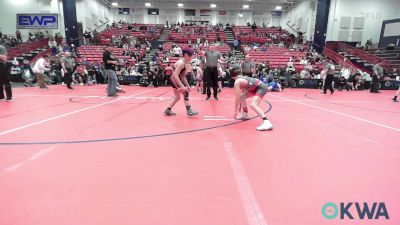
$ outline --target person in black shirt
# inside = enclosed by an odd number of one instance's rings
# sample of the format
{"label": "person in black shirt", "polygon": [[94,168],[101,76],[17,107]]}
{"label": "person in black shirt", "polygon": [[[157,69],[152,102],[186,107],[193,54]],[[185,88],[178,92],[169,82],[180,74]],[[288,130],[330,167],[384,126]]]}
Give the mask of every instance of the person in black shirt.
{"label": "person in black shirt", "polygon": [[5,96],[4,95],[4,90],[6,94],[6,101],[11,101],[12,99],[12,92],[10,80],[11,79],[11,75],[10,71],[12,65],[8,62],[7,61],[7,51],[4,47],[0,45],[0,100],[4,100]]}
{"label": "person in black shirt", "polygon": [[115,60],[109,48],[106,48],[104,52],[103,53],[103,61],[105,68],[105,75],[106,75],[108,79],[107,90],[107,96],[110,97],[115,97],[119,96],[117,95],[118,89],[117,90],[118,84],[118,79],[116,75],[116,65],[118,65],[118,63],[116,59]]}
{"label": "person in black shirt", "polygon": [[350,90],[350,86],[344,76],[341,76],[338,81],[338,90],[341,91],[344,89],[346,89],[348,91]]}

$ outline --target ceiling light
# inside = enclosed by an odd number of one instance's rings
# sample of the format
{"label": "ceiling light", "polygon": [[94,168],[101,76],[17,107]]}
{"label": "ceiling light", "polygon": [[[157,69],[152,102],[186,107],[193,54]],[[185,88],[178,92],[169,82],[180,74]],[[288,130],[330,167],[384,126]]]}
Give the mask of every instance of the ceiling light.
{"label": "ceiling light", "polygon": [[114,2],[110,5],[114,6],[118,6],[118,3],[116,2]]}
{"label": "ceiling light", "polygon": [[275,10],[276,9],[277,10],[281,10],[282,8],[282,6],[276,6]]}
{"label": "ceiling light", "polygon": [[243,14],[241,13],[238,14],[239,17],[243,17]]}
{"label": "ceiling light", "polygon": [[177,3],[178,7],[183,7],[185,5],[182,3],[178,3],[178,5]]}
{"label": "ceiling light", "polygon": [[151,5],[151,3],[145,3],[146,8],[147,7],[150,7]]}
{"label": "ceiling light", "polygon": [[248,9],[249,7],[249,5],[243,5],[243,9]]}
{"label": "ceiling light", "polygon": [[211,9],[212,8],[216,8],[218,6],[215,4],[210,4]]}

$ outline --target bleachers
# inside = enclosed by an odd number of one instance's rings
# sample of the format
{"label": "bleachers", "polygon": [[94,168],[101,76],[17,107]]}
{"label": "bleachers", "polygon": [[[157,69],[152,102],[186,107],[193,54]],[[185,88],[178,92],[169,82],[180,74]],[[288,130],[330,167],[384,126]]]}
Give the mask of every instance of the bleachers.
{"label": "bleachers", "polygon": [[168,40],[178,43],[187,43],[190,39],[192,43],[196,42],[198,37],[202,40],[208,40],[208,42],[213,43],[211,42],[216,42],[218,38],[217,37],[219,36],[221,41],[224,42],[226,41],[226,36],[223,30],[208,30],[209,27],[201,26],[183,26],[185,27],[181,27],[182,31],[183,32],[179,33],[175,30],[171,30],[171,32],[168,37]]}
{"label": "bleachers", "polygon": [[379,49],[376,49],[372,50],[367,50],[366,52],[368,53],[376,56],[389,61],[392,68],[395,68],[400,69],[400,49],[395,50]]}
{"label": "bleachers", "polygon": [[[164,51],[158,55],[161,57],[164,57],[165,53],[171,50],[173,45],[176,45],[180,47],[181,48],[189,46],[189,44],[181,44],[177,43],[167,42],[168,43],[164,43],[163,48]],[[225,54],[229,53],[230,49],[230,46],[226,44],[221,44],[223,45],[215,45],[213,46],[214,50],[221,53],[221,54]],[[179,57],[170,56],[169,58],[168,56],[169,63],[173,64],[180,59],[179,58]],[[196,51],[206,50],[210,49],[210,46],[206,46],[208,47],[195,48]],[[166,64],[165,62],[164,65]],[[191,46],[193,46],[192,44]]]}
{"label": "bleachers", "polygon": [[45,51],[48,47],[48,38],[20,45],[16,47],[10,48],[8,50],[8,58],[12,59],[13,58],[18,58],[20,62],[24,59],[32,60],[33,58],[43,51]]}
{"label": "bleachers", "polygon": [[[256,32],[253,32],[252,28],[247,26],[236,26],[232,28],[233,35],[234,33],[235,38],[239,39],[243,44],[256,43],[263,44],[267,42],[271,43],[273,41],[272,39],[267,37],[268,34],[273,34],[277,36],[279,42],[281,37],[282,36],[288,36],[288,32],[286,31],[280,30],[276,28],[256,28]],[[260,35],[262,36],[257,36]]]}
{"label": "bleachers", "polygon": [[[90,45],[86,46],[82,46],[77,49],[77,52],[79,56],[76,60],[77,62],[81,62],[83,57],[85,57],[88,62],[91,63],[101,63],[104,49],[107,46],[95,45]],[[123,55],[124,49],[120,48],[113,47],[109,47],[117,59],[124,60],[129,60],[130,56],[125,56]],[[141,56],[142,57],[143,57],[145,53],[145,49],[135,49],[135,51],[139,51]]]}
{"label": "bleachers", "polygon": [[381,63],[382,63],[382,67],[387,68],[387,69],[391,67],[390,63],[387,59],[381,58],[378,56],[367,52],[361,49],[356,48],[342,42],[338,42],[338,48],[340,52],[345,52],[350,55],[350,59],[354,58],[359,63],[364,66],[368,68],[371,68],[374,64]]}
{"label": "bleachers", "polygon": [[[148,39],[149,41],[158,39],[162,32],[161,28],[155,24],[120,24],[119,27],[115,27],[108,30],[104,31],[99,35],[101,39],[100,42],[103,45],[107,45],[111,43],[111,38],[114,36],[125,35],[137,37],[143,39]],[[137,30],[134,31],[128,29],[129,26],[133,27]],[[140,30],[140,28],[145,28],[145,30]]]}
{"label": "bleachers", "polygon": [[[299,58],[304,57],[306,53],[305,52],[295,51],[290,51],[286,48],[282,48],[273,46],[268,48],[267,51],[257,50],[252,49],[249,51],[244,51],[244,53],[250,55],[251,58],[254,62],[259,63],[263,63],[268,61],[270,67],[273,68],[278,68],[285,67],[290,58]],[[296,71],[303,69],[303,66],[298,63],[299,62],[294,62],[294,65],[296,69]],[[246,45],[242,47],[245,49]]]}

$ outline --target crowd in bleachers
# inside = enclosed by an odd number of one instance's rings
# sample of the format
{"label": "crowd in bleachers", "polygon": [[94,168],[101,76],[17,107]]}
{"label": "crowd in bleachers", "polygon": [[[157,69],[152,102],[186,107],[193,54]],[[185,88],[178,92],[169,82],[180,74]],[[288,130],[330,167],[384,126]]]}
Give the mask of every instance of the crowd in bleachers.
{"label": "crowd in bleachers", "polygon": [[42,40],[49,38],[54,38],[57,40],[62,40],[63,38],[59,33],[55,33],[54,36],[46,30],[45,32],[38,30],[34,32],[29,32],[27,38],[23,38],[21,32],[18,30],[16,30],[15,34],[3,34],[1,30],[0,31],[0,45],[5,46],[3,47],[9,48],[18,47],[18,46],[23,44],[30,43]]}
{"label": "crowd in bleachers", "polygon": [[[132,24],[121,22],[106,26],[105,30],[99,33],[95,31],[91,32],[87,31],[83,34],[83,45],[77,48],[73,45],[68,46],[59,42],[59,37],[48,39],[48,45],[52,53],[49,62],[46,82],[51,83],[63,83],[60,61],[65,52],[72,52],[71,56],[74,62],[73,77],[73,83],[77,85],[88,85],[107,82],[103,70],[102,54],[106,46],[110,46],[113,56],[120,62],[116,69],[116,74],[123,76],[129,75],[138,77],[136,84],[140,84],[144,86],[159,86],[168,85],[168,77],[171,73],[173,66],[182,54],[182,48],[189,46],[195,49],[192,65],[193,70],[189,75],[189,81],[194,85],[200,81],[197,76],[199,68],[203,70],[202,63],[204,59],[205,51],[214,51],[222,53],[219,63],[220,86],[232,86],[232,81],[229,75],[229,68],[233,66],[241,66],[249,75],[254,76],[267,83],[273,81],[281,83],[285,87],[289,86],[291,79],[323,79],[324,74],[320,74],[326,63],[335,64],[337,75],[341,89],[357,89],[366,81],[371,81],[371,75],[364,71],[356,70],[338,62],[334,62],[317,53],[309,43],[305,43],[301,32],[296,36],[285,31],[279,27],[274,28],[263,26],[259,27],[254,23],[247,26],[224,25],[220,24],[213,26],[174,23],[168,26],[152,24]],[[157,40],[163,31],[165,26],[172,30],[167,42],[162,45],[158,46],[158,50],[150,60],[142,61],[151,49],[151,40]],[[233,49],[226,41],[224,29],[232,30],[239,45],[246,57],[243,61],[237,57],[237,48]],[[46,37],[47,34],[40,33],[32,35],[30,39]],[[32,77],[22,76],[26,81],[26,86],[30,86],[32,82]],[[397,73],[385,75],[391,77],[396,76]]]}
{"label": "crowd in bleachers", "polygon": [[200,44],[201,43],[226,42],[226,37],[223,28],[219,25],[214,26],[196,25],[187,25],[173,24],[171,27],[171,32],[168,37],[168,40],[178,43]]}

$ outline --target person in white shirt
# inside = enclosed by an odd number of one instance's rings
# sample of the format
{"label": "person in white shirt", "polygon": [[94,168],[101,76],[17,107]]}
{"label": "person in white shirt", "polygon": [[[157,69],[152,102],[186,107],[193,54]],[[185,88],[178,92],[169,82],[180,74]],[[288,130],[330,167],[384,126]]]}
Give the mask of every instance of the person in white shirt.
{"label": "person in white shirt", "polygon": [[305,69],[303,69],[300,73],[300,78],[303,79],[309,76],[309,74],[307,70]]}
{"label": "person in white shirt", "polygon": [[177,46],[173,48],[173,53],[175,57],[180,57],[180,56],[182,52],[181,48],[178,46]]}
{"label": "person in white shirt", "polygon": [[48,55],[44,55],[43,58],[38,59],[35,64],[32,70],[33,70],[34,73],[36,73],[37,79],[38,85],[39,83],[39,88],[42,89],[48,88],[45,82],[44,77],[44,72],[50,71],[49,58],[49,56]]}
{"label": "person in white shirt", "polygon": [[340,76],[343,76],[346,80],[347,81],[350,77],[351,73],[350,75],[350,70],[347,68],[345,67],[344,66],[340,72]]}
{"label": "person in white shirt", "polygon": [[300,60],[299,64],[302,65],[306,66],[308,63],[307,59],[304,58],[304,57]]}
{"label": "person in white shirt", "polygon": [[311,63],[309,61],[307,65],[305,68],[307,71],[312,72],[314,69]]}

